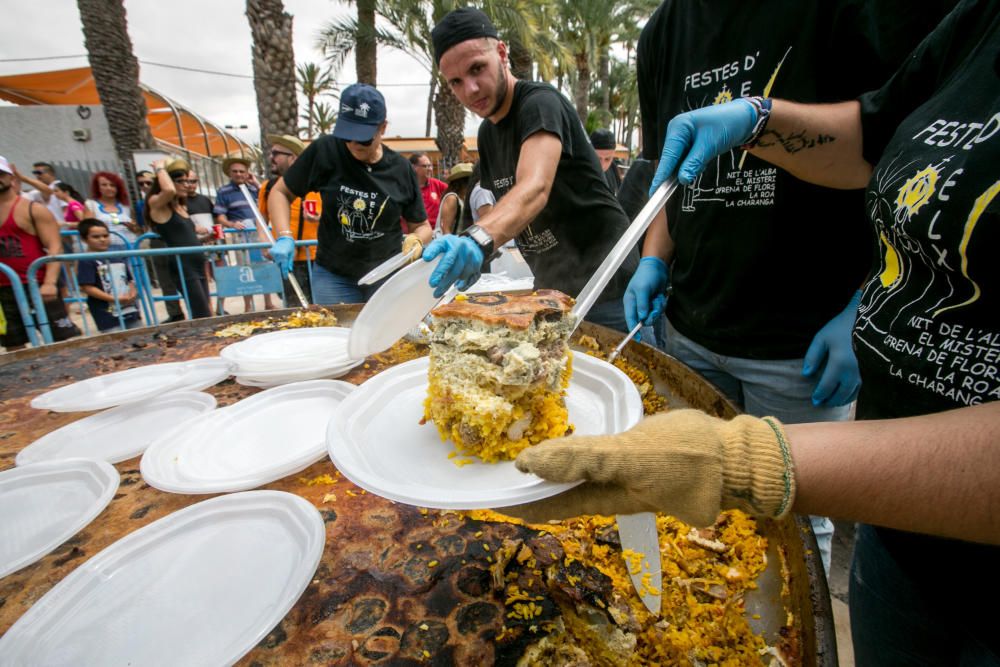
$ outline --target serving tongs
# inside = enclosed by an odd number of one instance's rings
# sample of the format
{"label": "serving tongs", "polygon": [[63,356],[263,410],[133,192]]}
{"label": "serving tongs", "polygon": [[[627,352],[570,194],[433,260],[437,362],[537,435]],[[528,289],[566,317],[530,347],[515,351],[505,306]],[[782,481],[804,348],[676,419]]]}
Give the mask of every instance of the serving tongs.
{"label": "serving tongs", "polygon": [[[630,578],[643,603],[652,614],[659,615],[661,607],[662,573],[656,517],[651,511],[629,515],[620,515],[616,517],[623,555]],[[677,181],[672,178],[660,185],[578,295],[572,313],[576,318],[576,327],[582,321],[629,253],[677,188]],[[638,330],[640,323],[613,352],[609,362],[619,353]]]}

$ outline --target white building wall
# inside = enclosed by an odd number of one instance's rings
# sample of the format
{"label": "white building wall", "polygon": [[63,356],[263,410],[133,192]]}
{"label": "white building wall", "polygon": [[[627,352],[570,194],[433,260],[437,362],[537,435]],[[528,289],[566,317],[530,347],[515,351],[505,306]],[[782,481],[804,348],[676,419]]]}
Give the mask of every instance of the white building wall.
{"label": "white building wall", "polygon": [[[102,106],[65,106],[38,105],[0,107],[0,154],[16,164],[21,171],[30,171],[31,163],[37,161],[71,163],[78,162],[82,163],[117,162],[116,157]],[[74,140],[73,130],[89,130],[90,138],[86,141]]]}

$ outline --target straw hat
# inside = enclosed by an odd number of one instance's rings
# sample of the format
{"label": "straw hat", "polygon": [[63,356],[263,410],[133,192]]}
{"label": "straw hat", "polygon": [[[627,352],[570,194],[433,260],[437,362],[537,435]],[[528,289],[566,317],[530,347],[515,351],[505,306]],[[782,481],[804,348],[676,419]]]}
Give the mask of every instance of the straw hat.
{"label": "straw hat", "polygon": [[243,164],[248,170],[252,168],[252,163],[250,159],[239,156],[231,157],[224,159],[222,164],[223,172],[227,174],[233,164]]}
{"label": "straw hat", "polygon": [[163,168],[169,173],[184,171],[185,174],[192,169],[188,161],[180,157],[176,158],[172,158],[166,161]]}
{"label": "straw hat", "polygon": [[288,149],[297,156],[301,154],[305,149],[305,145],[299,138],[289,135],[284,135],[268,134],[265,139],[272,145],[276,144]]}
{"label": "straw hat", "polygon": [[471,177],[473,170],[473,164],[466,162],[455,164],[451,169],[446,180],[449,184],[455,180],[460,178]]}

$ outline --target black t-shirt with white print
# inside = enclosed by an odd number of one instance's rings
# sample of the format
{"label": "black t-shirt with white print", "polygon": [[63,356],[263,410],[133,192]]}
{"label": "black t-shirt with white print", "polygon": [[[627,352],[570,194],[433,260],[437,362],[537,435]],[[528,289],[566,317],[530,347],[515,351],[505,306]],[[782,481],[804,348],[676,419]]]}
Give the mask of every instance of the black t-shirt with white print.
{"label": "black t-shirt with white print", "polygon": [[383,144],[383,158],[371,166],[354,159],[344,141],[327,134],[311,143],[284,175],[285,184],[296,197],[302,197],[309,192],[319,192],[322,200],[322,213],[317,235],[318,243],[316,261],[334,274],[359,279],[383,261],[400,252],[402,242],[401,217],[411,222],[423,222],[427,217],[414,171],[407,160]]}
{"label": "black t-shirt with white print", "polygon": [[[858,407],[858,419],[878,419],[926,414],[1000,399],[1000,269],[997,259],[1000,233],[1000,0],[974,0],[961,3],[883,88],[861,97],[865,159],[876,165],[866,193],[866,209],[879,239],[879,267],[864,290],[855,330],[855,344],[863,381]],[[962,631],[971,633],[1000,655],[1000,636],[997,632],[995,602],[1000,595],[1000,579],[990,574],[1000,561],[1000,548],[936,538],[879,528],[878,535],[895,560],[935,607],[956,613]],[[967,593],[949,573],[969,573],[974,593]],[[970,502],[976,502],[975,489],[968,489]]]}
{"label": "black t-shirt with white print", "polygon": [[910,414],[920,414],[1000,399],[1000,267],[995,259],[1000,243],[1000,79],[997,69],[1000,46],[999,15],[982,19],[983,7],[1000,6],[999,2],[974,2],[961,4],[936,34],[928,38],[895,77],[883,88],[861,97],[865,157],[876,166],[866,193],[866,209],[878,236],[880,264],[864,291],[855,332],[856,351],[866,373],[864,381],[875,395],[888,396]]}
{"label": "black t-shirt with white print", "polygon": [[[678,331],[718,354],[757,359],[801,359],[817,331],[844,309],[870,270],[874,240],[864,214],[862,191],[832,190],[807,183],[736,148],[710,162],[695,183],[676,192],[667,206],[669,229],[676,248],[671,266],[672,291],[666,313]],[[844,101],[881,85],[946,12],[948,2],[926,2],[915,12],[900,0],[767,0],[760,2],[689,2],[669,0],[659,7],[642,31],[638,46],[638,86],[643,128],[643,158],[656,161],[660,156],[668,122],[677,114],[746,96],[768,96],[808,103]]]}
{"label": "black t-shirt with white print", "polygon": [[[482,176],[480,184],[491,191],[498,202],[515,185],[518,162],[522,143],[537,132],[547,132],[555,135],[562,141],[562,152],[546,206],[516,239],[517,245],[535,276],[535,287],[557,289],[575,298],[628,226],[629,222],[606,182],[597,156],[574,109],[554,87],[544,83],[519,81],[515,84],[511,110],[497,125],[485,119],[480,126],[478,140]],[[638,263],[638,252],[633,249],[599,298],[599,302],[621,298]]]}

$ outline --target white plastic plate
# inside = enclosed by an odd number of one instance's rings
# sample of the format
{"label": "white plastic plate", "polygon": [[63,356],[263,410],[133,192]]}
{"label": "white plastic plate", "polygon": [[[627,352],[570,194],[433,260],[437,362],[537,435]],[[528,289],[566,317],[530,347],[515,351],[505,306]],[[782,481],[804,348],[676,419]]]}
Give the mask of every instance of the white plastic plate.
{"label": "white plastic plate", "polygon": [[227,346],[219,352],[222,357],[238,365],[238,370],[240,374],[251,369],[270,370],[282,370],[292,367],[298,367],[338,360],[347,361],[346,348],[350,330],[342,327],[318,327],[285,330],[260,334]]}
{"label": "white plastic plate", "polygon": [[429,286],[429,279],[441,257],[429,262],[418,260],[393,275],[376,291],[362,309],[351,328],[348,349],[349,356],[354,359],[362,359],[387,349],[411,330],[441,301],[451,299],[451,293],[446,293],[442,300],[433,296],[434,289]]}
{"label": "white plastic plate", "polygon": [[30,444],[17,454],[15,461],[18,466],[44,461],[71,458],[84,458],[117,463],[140,455],[153,440],[164,432],[216,407],[216,399],[204,392],[175,392],[140,403],[126,404],[79,420],[49,433]]}
{"label": "white plastic plate", "polygon": [[285,385],[258,393],[233,405],[202,416],[158,439],[149,446],[140,462],[140,470],[145,481],[155,488],[172,493],[202,494],[238,491],[254,488],[302,470],[323,457],[326,425],[341,400],[356,388],[353,384],[332,380],[313,380]]}
{"label": "white plastic plate", "polygon": [[352,369],[363,362],[363,360],[354,360],[330,366],[318,366],[298,371],[270,372],[261,372],[257,371],[244,375],[237,375],[236,382],[244,385],[265,388],[273,387],[294,382],[300,382],[314,379],[335,378],[344,375]]}
{"label": "white plastic plate", "polygon": [[[120,478],[115,468],[106,462],[80,459],[69,459],[16,467],[0,473],[0,578],[35,562],[82,529],[98,516],[111,501],[118,487]],[[6,654],[0,647],[0,657]]]}
{"label": "white plastic plate", "polygon": [[[435,424],[420,425],[427,388],[428,358],[424,357],[389,369],[368,380],[341,403],[330,422],[327,437],[327,447],[333,463],[350,480],[368,491],[398,502],[439,509],[473,509],[496,508],[533,501],[557,494],[576,485],[552,483],[518,471],[511,461],[489,464],[473,459],[474,463],[459,467],[454,461],[462,457],[448,458],[454,443],[441,441]],[[576,434],[609,434],[623,431],[639,422],[643,413],[641,397],[633,383],[617,368],[585,354],[574,353],[573,373],[566,397],[570,423],[574,425]]]}
{"label": "white plastic plate", "polygon": [[37,409],[65,412],[99,410],[127,403],[143,401],[159,394],[181,387],[187,372],[184,362],[171,362],[138,367],[95,377],[51,390],[32,399],[31,406]]}
{"label": "white plastic plate", "polygon": [[232,363],[217,356],[196,359],[183,363],[185,373],[180,385],[170,391],[200,391],[217,384],[233,374],[234,367]]}
{"label": "white plastic plate", "polygon": [[0,639],[0,654],[5,665],[231,665],[263,639],[293,606],[313,577],[324,549],[326,532],[320,513],[307,501],[292,494],[275,491],[254,491],[209,499],[173,513],[126,536],[86,561],[43,596]]}

